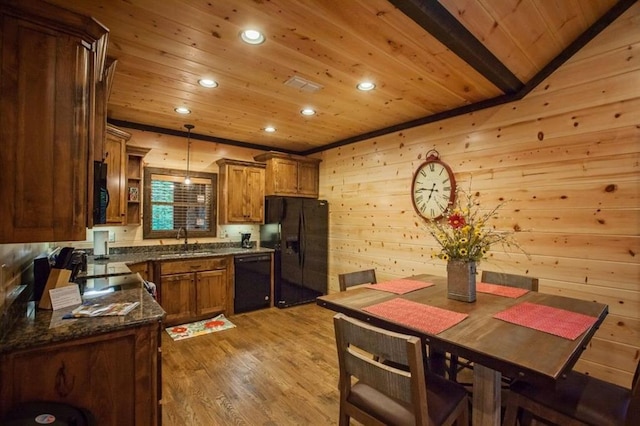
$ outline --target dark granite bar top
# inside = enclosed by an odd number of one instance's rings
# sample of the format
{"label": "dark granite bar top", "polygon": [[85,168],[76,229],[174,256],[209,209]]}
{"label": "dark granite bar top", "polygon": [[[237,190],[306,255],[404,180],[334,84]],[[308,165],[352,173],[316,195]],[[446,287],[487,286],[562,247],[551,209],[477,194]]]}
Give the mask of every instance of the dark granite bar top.
{"label": "dark granite bar top", "polygon": [[257,248],[245,249],[238,247],[215,247],[213,248],[204,246],[191,248],[187,251],[177,249],[177,246],[173,246],[168,249],[163,250],[157,246],[142,246],[133,251],[114,253],[110,253],[107,259],[100,259],[93,256],[89,256],[88,261],[89,265],[109,265],[113,263],[121,263],[130,264],[151,261],[155,261],[198,258],[207,257],[217,257],[272,253],[275,250],[268,248]]}
{"label": "dark granite bar top", "polygon": [[90,297],[83,296],[83,300],[88,300],[97,303],[132,302],[137,301],[141,304],[127,315],[122,316],[62,319],[63,315],[68,314],[74,307],[63,308],[56,311],[37,309],[35,302],[29,302],[22,316],[16,320],[10,331],[0,340],[0,354],[25,349],[31,349],[51,344],[134,327],[163,320],[165,314],[164,310],[143,287],[138,275],[138,279],[131,280],[126,284],[113,287],[114,291]]}

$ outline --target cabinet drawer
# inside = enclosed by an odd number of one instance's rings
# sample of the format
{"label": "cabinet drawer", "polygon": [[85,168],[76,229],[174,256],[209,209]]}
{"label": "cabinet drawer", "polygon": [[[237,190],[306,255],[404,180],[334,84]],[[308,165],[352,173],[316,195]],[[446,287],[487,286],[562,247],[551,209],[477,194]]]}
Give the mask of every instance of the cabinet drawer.
{"label": "cabinet drawer", "polygon": [[161,270],[161,275],[202,271],[221,269],[226,269],[228,264],[228,257],[216,257],[214,258],[203,258],[188,260],[179,260],[163,261],[160,266]]}

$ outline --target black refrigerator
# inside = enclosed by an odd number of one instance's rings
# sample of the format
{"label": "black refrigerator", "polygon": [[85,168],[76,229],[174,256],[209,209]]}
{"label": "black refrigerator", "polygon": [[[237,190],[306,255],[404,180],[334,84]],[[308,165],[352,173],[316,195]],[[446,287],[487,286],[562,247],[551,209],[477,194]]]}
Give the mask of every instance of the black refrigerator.
{"label": "black refrigerator", "polygon": [[282,308],[315,301],[316,297],[327,294],[328,280],[328,203],[322,200],[292,197],[267,196],[265,200],[265,224],[260,227],[260,236],[261,246],[274,249],[274,305]]}

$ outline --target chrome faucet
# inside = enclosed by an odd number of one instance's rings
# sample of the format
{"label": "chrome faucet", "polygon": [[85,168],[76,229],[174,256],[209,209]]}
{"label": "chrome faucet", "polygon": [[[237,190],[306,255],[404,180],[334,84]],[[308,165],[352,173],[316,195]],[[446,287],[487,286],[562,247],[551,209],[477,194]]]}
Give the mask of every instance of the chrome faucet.
{"label": "chrome faucet", "polygon": [[184,233],[184,251],[187,251],[188,249],[188,235],[187,228],[185,227],[180,227],[178,230],[177,234],[176,239],[180,239],[181,235],[181,233]]}

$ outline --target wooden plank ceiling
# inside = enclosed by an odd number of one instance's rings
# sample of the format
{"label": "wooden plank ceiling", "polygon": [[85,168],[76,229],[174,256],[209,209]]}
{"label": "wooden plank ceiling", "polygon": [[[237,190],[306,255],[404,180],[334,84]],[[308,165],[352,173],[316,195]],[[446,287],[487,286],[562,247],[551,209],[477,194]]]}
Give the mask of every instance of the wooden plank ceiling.
{"label": "wooden plank ceiling", "polygon": [[[462,112],[521,97],[581,45],[632,4],[632,0],[401,0],[46,0],[50,2],[94,17],[110,29],[108,56],[118,61],[108,106],[108,119],[115,124],[176,134],[184,131],[184,123],[194,123],[193,138],[257,146],[263,149],[306,154]],[[241,41],[238,34],[247,27],[260,29],[267,37],[262,45],[247,45]],[[322,87],[314,93],[284,85],[295,75]],[[376,83],[375,91],[361,92],[355,88],[362,79]],[[212,78],[220,85],[210,90],[197,85],[200,78]],[[186,105],[193,112],[186,116],[177,114],[173,108]],[[311,106],[318,113],[310,117],[301,116],[300,109]],[[264,127],[273,125],[278,131],[265,134]]]}

